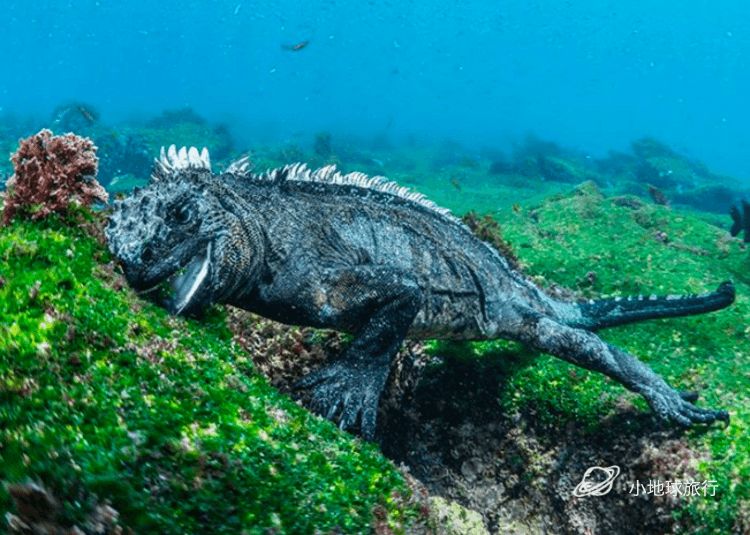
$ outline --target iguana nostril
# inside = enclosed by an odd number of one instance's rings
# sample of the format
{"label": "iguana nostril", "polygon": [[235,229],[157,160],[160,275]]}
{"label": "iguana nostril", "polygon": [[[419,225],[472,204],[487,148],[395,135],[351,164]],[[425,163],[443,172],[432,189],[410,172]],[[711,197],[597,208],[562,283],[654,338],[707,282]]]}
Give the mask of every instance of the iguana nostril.
{"label": "iguana nostril", "polygon": [[141,253],[141,258],[142,262],[147,263],[154,259],[154,254],[152,248],[148,246],[147,246],[145,247],[144,247]]}

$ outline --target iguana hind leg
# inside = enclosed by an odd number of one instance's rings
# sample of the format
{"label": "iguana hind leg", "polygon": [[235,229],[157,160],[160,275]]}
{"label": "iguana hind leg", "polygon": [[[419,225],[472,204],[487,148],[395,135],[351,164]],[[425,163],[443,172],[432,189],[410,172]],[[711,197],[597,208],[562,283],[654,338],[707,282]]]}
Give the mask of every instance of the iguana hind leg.
{"label": "iguana hind leg", "polygon": [[421,301],[421,292],[417,283],[409,274],[383,267],[359,266],[328,271],[324,276],[319,291],[319,324],[341,330],[354,330],[355,339],[338,360],[304,378],[298,383],[298,387],[312,389],[311,403],[313,410],[330,419],[338,422],[341,429],[354,430],[359,425],[363,437],[371,441],[375,435],[378,403],[390,371],[391,363],[419,309]]}
{"label": "iguana hind leg", "polygon": [[527,309],[519,309],[518,320],[511,323],[514,332],[505,333],[509,337],[521,341],[537,349],[561,358],[578,366],[603,373],[617,381],[630,390],[643,396],[660,419],[674,422],[686,426],[696,423],[711,423],[717,420],[729,421],[729,414],[725,411],[700,408],[690,403],[696,399],[693,393],[682,393],[669,386],[666,381],[647,366],[630,354],[603,341],[595,334],[589,331],[565,325],[553,319]]}

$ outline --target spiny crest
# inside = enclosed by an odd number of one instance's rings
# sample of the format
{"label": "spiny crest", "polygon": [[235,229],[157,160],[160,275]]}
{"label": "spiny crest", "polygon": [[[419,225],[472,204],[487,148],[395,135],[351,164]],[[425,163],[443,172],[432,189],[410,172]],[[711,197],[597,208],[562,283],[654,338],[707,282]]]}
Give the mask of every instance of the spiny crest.
{"label": "spiny crest", "polygon": [[245,156],[233,162],[226,168],[225,172],[233,174],[237,176],[249,176],[252,165],[249,156]]}
{"label": "spiny crest", "polygon": [[194,147],[183,147],[179,149],[173,144],[167,149],[161,146],[160,157],[155,162],[155,167],[151,177],[155,180],[158,180],[174,176],[181,171],[191,169],[211,171],[211,164],[208,149],[204,147],[201,151]]}
{"label": "spiny crest", "polygon": [[314,170],[309,169],[305,163],[295,163],[271,170],[261,174],[252,176],[252,180],[257,180],[273,182],[290,181],[320,183],[348,186],[352,186],[388,194],[416,203],[455,222],[461,223],[448,209],[439,206],[420,193],[412,191],[407,188],[387,179],[382,176],[369,176],[360,172],[355,172],[344,174],[338,171],[335,165],[330,165]]}
{"label": "spiny crest", "polygon": [[[251,174],[251,163],[249,157],[245,156],[229,165],[224,172],[240,177],[246,177],[252,180],[274,182],[289,181],[319,183],[356,187],[387,194],[412,202],[439,214],[457,223],[462,224],[448,209],[439,206],[422,194],[411,190],[381,176],[369,176],[361,172],[341,173],[333,164],[314,170],[309,169],[305,163],[296,163],[257,174]],[[200,152],[194,147],[177,149],[175,145],[171,145],[166,151],[162,146],[160,157],[156,162],[156,166],[152,177],[156,181],[178,175],[180,170],[201,169],[211,171],[210,157],[206,147]]]}

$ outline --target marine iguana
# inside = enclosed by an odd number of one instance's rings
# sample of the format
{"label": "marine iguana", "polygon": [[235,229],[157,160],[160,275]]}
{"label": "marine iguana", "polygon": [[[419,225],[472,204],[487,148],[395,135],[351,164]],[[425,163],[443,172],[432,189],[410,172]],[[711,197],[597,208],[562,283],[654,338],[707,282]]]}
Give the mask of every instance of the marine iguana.
{"label": "marine iguana", "polygon": [[118,258],[131,287],[145,294],[168,283],[169,298],[163,303],[173,314],[197,314],[212,303],[227,303],[284,323],[325,328],[353,333],[353,341],[338,360],[304,378],[299,386],[310,391],[312,408],[349,431],[359,429],[366,439],[374,438],[378,403],[396,353],[404,338],[472,340],[505,339],[515,340],[584,368],[604,373],[630,390],[642,395],[661,419],[686,425],[729,419],[727,411],[695,407],[696,394],[677,391],[637,358],[599,339],[594,330],[642,320],[697,314],[722,309],[734,301],[734,286],[724,281],[716,291],[698,296],[634,298],[571,302],[551,297],[516,270],[493,247],[477,238],[456,218],[421,195],[380,177],[369,177],[361,173],[342,174],[330,165],[313,171],[299,163],[256,174],[245,157],[214,175],[207,150],[163,148],[148,186],[115,203],[106,231],[111,252]]}

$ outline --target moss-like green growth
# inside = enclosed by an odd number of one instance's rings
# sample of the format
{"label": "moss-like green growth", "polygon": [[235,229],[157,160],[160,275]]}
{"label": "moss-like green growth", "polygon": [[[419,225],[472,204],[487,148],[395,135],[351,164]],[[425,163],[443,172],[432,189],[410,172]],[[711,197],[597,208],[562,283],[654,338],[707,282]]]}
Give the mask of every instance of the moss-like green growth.
{"label": "moss-like green growth", "polygon": [[442,498],[435,497],[430,500],[431,512],[431,519],[433,522],[435,531],[447,535],[489,535],[489,532],[484,525],[480,514],[475,511],[468,510],[454,502],[449,502]]}
{"label": "moss-like green growth", "polygon": [[[576,290],[585,297],[642,294],[698,293],[712,290],[723,280],[733,280],[737,287],[737,302],[727,310],[693,317],[653,321],[602,331],[602,337],[638,356],[680,389],[700,391],[700,405],[728,408],[732,418],[729,428],[714,427],[705,432],[690,430],[687,435],[693,448],[709,452],[709,459],[699,466],[704,479],[717,481],[717,496],[685,500],[679,514],[704,533],[733,533],[747,527],[750,508],[750,377],[747,370],[750,347],[750,256],[738,239],[731,239],[726,231],[709,224],[692,214],[646,203],[625,203],[620,199],[606,199],[589,183],[568,194],[552,198],[540,205],[502,212],[500,219],[504,237],[518,255],[525,270],[543,286],[554,283]],[[542,354],[531,363],[531,355],[518,347],[510,351],[520,357],[508,363],[510,379],[499,395],[504,411],[534,411],[536,422],[559,430],[568,424],[591,429],[617,410],[623,399],[632,400],[640,410],[648,410],[642,400],[601,375],[589,372]],[[499,354],[508,359],[508,342],[486,342],[471,345],[470,352],[477,358]],[[442,355],[447,348],[442,343],[437,349]],[[453,204],[457,212],[469,207]]]}
{"label": "moss-like green growth", "polygon": [[[398,471],[370,445],[364,444],[305,411],[273,389],[253,371],[249,356],[233,344],[222,314],[217,311],[200,323],[170,317],[161,309],[138,300],[119,280],[104,248],[83,230],[54,219],[39,223],[16,222],[0,230],[0,481],[5,484],[30,480],[41,482],[61,503],[60,525],[81,525],[92,508],[107,502],[120,513],[120,523],[141,533],[267,533],[360,532],[370,528],[376,510],[378,523],[402,532],[414,510],[403,500],[409,493]],[[14,510],[9,494],[0,486],[0,519]]]}
{"label": "moss-like green growth", "polygon": [[501,229],[499,224],[494,218],[489,215],[485,215],[481,218],[475,211],[470,211],[462,216],[462,221],[472,230],[477,237],[484,241],[489,243],[502,254],[514,267],[518,267],[518,260],[514,252],[507,242],[503,239]]}

